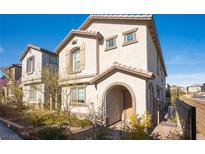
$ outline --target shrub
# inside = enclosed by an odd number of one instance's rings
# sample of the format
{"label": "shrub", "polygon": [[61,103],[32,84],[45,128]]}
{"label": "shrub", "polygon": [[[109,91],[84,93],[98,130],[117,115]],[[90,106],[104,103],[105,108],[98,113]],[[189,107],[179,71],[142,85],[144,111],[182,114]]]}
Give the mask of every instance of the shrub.
{"label": "shrub", "polygon": [[44,110],[33,110],[27,114],[30,115],[27,118],[27,120],[35,126],[79,126],[83,128],[87,127],[88,126],[93,125],[91,124],[93,123],[86,119],[81,120],[74,116],[64,113],[57,113],[55,112],[51,113],[50,111]]}
{"label": "shrub", "polygon": [[84,128],[92,125],[92,122],[90,120],[86,119],[81,119],[83,120],[77,120],[77,125],[81,127],[82,128]]}
{"label": "shrub", "polygon": [[145,114],[140,116],[138,115],[133,115],[131,119],[131,122],[130,123],[125,125],[125,139],[138,140],[152,139],[150,137],[150,130],[152,126],[152,122],[151,124],[152,119],[150,114],[145,113]]}
{"label": "shrub", "polygon": [[39,131],[35,133],[31,134],[31,138],[33,139],[42,140],[63,140],[68,139],[69,135],[67,129],[62,127],[49,127],[51,128],[46,128]]}

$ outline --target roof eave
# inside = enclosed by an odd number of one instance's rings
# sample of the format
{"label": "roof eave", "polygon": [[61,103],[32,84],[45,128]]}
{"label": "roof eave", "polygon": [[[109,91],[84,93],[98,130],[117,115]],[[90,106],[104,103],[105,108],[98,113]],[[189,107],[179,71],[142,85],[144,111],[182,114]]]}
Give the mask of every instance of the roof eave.
{"label": "roof eave", "polygon": [[56,53],[50,51],[39,47],[31,44],[28,44],[24,51],[23,52],[19,59],[19,61],[22,61],[29,50],[30,48],[31,50],[31,48],[36,50],[40,52],[44,52],[48,54],[50,54],[54,56],[57,56]]}
{"label": "roof eave", "polygon": [[70,40],[73,36],[77,35],[81,35],[90,36],[98,39],[102,39],[103,38],[101,34],[99,32],[95,33],[82,32],[78,31],[71,30],[68,34],[63,40],[57,47],[58,48],[54,49],[54,53],[59,54],[60,51],[59,51],[63,46],[64,44]]}
{"label": "roof eave", "polygon": [[150,16],[146,15],[147,16],[134,17],[130,15],[131,16],[127,16],[123,15],[125,16],[121,15],[123,16],[113,15],[108,16],[110,15],[105,16],[107,15],[103,16],[104,15],[90,15],[81,25],[79,28],[81,30],[86,30],[84,29],[88,27],[87,26],[91,23],[91,21],[95,19],[95,20],[106,19],[104,20],[109,19],[124,20],[143,20],[147,21],[152,19],[152,15],[148,15]]}
{"label": "roof eave", "polygon": [[155,76],[154,74],[150,72],[151,73],[147,74],[140,72],[136,72],[138,73],[131,71],[133,70],[128,70],[124,68],[122,68],[119,66],[112,65],[114,66],[111,67],[105,72],[97,76],[88,83],[93,84],[99,83],[98,82],[99,80],[106,75],[111,72],[115,70],[123,71],[134,74],[135,75],[139,76],[143,78],[152,80],[156,77]]}

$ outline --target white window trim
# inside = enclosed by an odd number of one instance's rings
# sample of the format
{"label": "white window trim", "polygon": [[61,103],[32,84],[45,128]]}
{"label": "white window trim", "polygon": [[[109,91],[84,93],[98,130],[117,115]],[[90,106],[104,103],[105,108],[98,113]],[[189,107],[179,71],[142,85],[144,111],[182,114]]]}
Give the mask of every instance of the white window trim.
{"label": "white window trim", "polygon": [[[75,65],[76,67],[74,58],[75,52],[79,52],[79,57],[80,55],[80,48],[75,50],[72,52],[72,72],[77,72],[81,71],[80,65],[79,63],[79,69],[75,69]],[[80,63],[80,59],[79,62]],[[81,57],[80,56],[80,58],[81,58]]]}
{"label": "white window trim", "polygon": [[[84,86],[79,86],[75,87],[71,87],[70,91],[71,89],[71,96],[70,100],[71,104],[70,102],[71,106],[75,105],[74,106],[76,105],[79,106],[83,105],[81,106],[87,106],[86,103],[86,87]],[[73,92],[72,94],[73,89],[80,89],[80,88],[84,89],[84,102],[83,103],[76,101],[78,102],[73,102],[73,97],[72,99],[73,95]]]}
{"label": "white window trim", "polygon": [[[27,58],[26,61],[26,73],[28,74],[32,74],[34,70],[34,66],[35,68],[34,64],[35,66],[34,57],[35,56],[31,56]],[[30,65],[31,65],[31,69],[28,73],[27,71],[28,67],[27,69],[28,65],[28,61],[31,61],[30,59],[32,58],[32,62]]]}

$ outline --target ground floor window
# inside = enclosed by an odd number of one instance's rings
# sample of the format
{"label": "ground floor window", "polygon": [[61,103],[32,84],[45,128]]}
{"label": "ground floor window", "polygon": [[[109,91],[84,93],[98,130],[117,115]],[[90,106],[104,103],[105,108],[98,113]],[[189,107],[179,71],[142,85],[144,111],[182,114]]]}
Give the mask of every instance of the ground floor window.
{"label": "ground floor window", "polygon": [[73,88],[71,89],[72,93],[71,99],[72,97],[71,101],[72,99],[72,103],[84,103],[85,101],[85,88],[83,87],[76,87],[78,88]]}
{"label": "ground floor window", "polygon": [[35,87],[30,87],[29,94],[29,99],[32,101],[36,101],[37,91]]}

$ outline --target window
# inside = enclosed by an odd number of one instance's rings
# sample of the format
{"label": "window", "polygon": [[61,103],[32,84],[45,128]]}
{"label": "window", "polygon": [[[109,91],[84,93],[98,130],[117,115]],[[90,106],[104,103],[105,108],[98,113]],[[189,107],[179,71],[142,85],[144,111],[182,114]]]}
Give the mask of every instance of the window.
{"label": "window", "polygon": [[124,37],[125,41],[125,42],[129,42],[134,41],[134,33],[129,33],[124,36],[125,38]]}
{"label": "window", "polygon": [[36,101],[37,92],[35,88],[36,87],[30,87],[29,94],[29,99],[32,101]]}
{"label": "window", "polygon": [[52,56],[50,56],[49,59],[49,63],[52,64],[57,64],[57,58]]}
{"label": "window", "polygon": [[111,40],[107,40],[107,48],[113,48],[111,47],[115,46],[115,40],[113,39],[109,39]]}
{"label": "window", "polygon": [[72,90],[72,103],[84,103],[85,101],[85,88],[79,87],[78,88],[74,88],[70,89]]}
{"label": "window", "polygon": [[79,71],[80,69],[80,50],[79,49],[73,52],[73,70],[75,71]]}
{"label": "window", "polygon": [[27,64],[26,71],[28,73],[32,73],[34,70],[34,66],[35,68],[34,63],[34,56],[31,57],[30,56],[27,60]]}
{"label": "window", "polygon": [[108,50],[115,49],[117,47],[116,44],[116,39],[117,35],[115,36],[113,36],[106,39],[106,49],[104,50]]}
{"label": "window", "polygon": [[133,29],[123,33],[124,39],[123,47],[125,45],[126,45],[138,42],[136,40],[136,34],[137,28],[136,28],[134,29]]}

